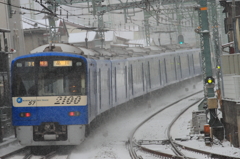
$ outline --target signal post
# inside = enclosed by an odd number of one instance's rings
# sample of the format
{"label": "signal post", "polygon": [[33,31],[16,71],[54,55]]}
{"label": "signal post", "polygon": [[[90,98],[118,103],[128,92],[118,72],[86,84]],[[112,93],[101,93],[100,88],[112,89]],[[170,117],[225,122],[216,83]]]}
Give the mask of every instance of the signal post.
{"label": "signal post", "polygon": [[[197,8],[199,15],[199,29],[197,33],[201,34],[200,35],[201,47],[202,60],[202,64],[204,91],[204,98],[203,102],[199,105],[199,109],[206,109],[206,114],[209,114],[210,120],[209,118],[208,124],[210,125],[212,132],[214,136],[221,140],[223,139],[223,126],[219,119],[218,120],[217,114],[216,112],[218,107],[218,103],[217,98],[216,98],[214,89],[215,85],[215,80],[213,77],[211,58],[210,41],[209,42],[210,36],[208,17],[208,12],[207,1],[205,0],[198,0],[198,2],[200,6],[201,7]],[[209,135],[208,134],[205,138],[205,143],[208,143],[210,139],[211,140]]]}

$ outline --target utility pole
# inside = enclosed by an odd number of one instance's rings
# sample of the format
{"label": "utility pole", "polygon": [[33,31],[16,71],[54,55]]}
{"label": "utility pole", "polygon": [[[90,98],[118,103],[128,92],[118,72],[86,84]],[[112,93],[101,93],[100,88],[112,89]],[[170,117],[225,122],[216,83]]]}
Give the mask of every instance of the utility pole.
{"label": "utility pole", "polygon": [[[29,0],[28,4],[29,2],[29,8],[35,9],[34,8],[34,4],[32,0]],[[35,19],[35,15],[33,11],[30,11],[30,15],[31,19]]]}
{"label": "utility pole", "polygon": [[222,53],[220,47],[220,43],[219,38],[220,40],[219,33],[219,29],[217,9],[216,1],[214,0],[210,0],[210,4],[211,14],[212,12],[211,17],[212,24],[213,38],[212,36],[214,43],[214,48],[216,63],[215,70],[216,68],[216,77],[218,82],[217,85],[217,94],[220,105],[221,107],[221,98],[220,100],[221,92],[220,86],[221,70],[221,64],[220,57]]}

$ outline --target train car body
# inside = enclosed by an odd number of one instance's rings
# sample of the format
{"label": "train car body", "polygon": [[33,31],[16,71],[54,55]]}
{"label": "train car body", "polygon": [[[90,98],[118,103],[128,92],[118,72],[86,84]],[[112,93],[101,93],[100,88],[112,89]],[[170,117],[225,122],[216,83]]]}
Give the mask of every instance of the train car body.
{"label": "train car body", "polygon": [[141,55],[134,57],[129,57],[127,53],[122,55],[118,55],[112,58],[110,50],[105,56],[101,51],[83,49],[65,44],[56,44],[54,49],[46,49],[48,46],[42,46],[34,50],[32,54],[22,56],[18,57],[12,61],[11,69],[12,79],[12,104],[13,102],[12,112],[13,124],[16,128],[17,138],[22,145],[34,146],[47,145],[78,145],[84,140],[85,134],[85,126],[89,124],[98,116],[114,107],[127,102],[131,99],[141,96],[170,84],[189,78],[196,76],[201,74],[199,49],[193,49],[189,50],[148,55]]}

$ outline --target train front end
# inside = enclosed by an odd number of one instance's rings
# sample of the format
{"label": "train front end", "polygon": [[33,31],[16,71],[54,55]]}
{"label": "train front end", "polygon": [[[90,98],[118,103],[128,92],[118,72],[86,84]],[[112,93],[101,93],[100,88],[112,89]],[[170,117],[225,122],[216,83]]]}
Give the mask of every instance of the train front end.
{"label": "train front end", "polygon": [[87,88],[87,60],[82,56],[64,53],[50,52],[38,53],[29,55],[21,56],[13,60],[11,69],[12,81],[12,118],[13,124],[16,128],[17,138],[22,145],[30,146],[53,145],[78,145],[84,140],[85,134],[85,126],[88,122]]}

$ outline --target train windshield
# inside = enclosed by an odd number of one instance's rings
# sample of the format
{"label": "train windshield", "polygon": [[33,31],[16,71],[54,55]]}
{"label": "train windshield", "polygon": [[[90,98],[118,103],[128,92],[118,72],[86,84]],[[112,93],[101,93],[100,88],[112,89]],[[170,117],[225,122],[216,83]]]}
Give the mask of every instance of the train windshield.
{"label": "train windshield", "polygon": [[80,95],[86,95],[86,68],[83,61],[80,59],[65,57],[50,57],[47,59],[36,57],[37,58],[26,59],[22,59],[15,62],[13,70],[13,74],[12,93],[14,97],[21,96],[59,96]]}

